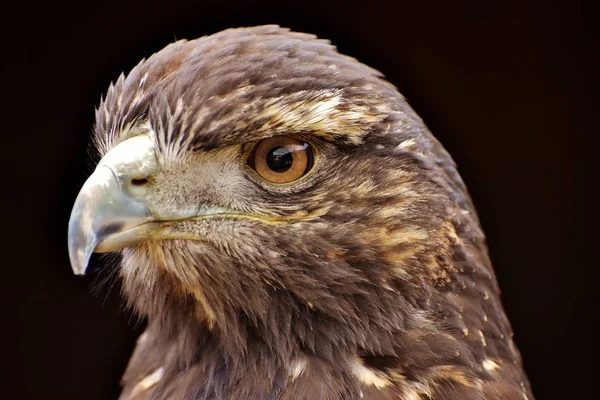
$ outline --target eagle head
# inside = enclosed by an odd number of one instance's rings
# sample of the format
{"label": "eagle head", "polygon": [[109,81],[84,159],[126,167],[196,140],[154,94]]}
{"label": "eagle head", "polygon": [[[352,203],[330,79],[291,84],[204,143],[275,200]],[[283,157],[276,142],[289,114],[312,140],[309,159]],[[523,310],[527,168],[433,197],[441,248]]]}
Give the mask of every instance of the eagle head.
{"label": "eagle head", "polygon": [[499,292],[475,210],[452,160],[400,94],[380,73],[338,52],[329,42],[274,26],[229,30],[196,40],[175,42],[141,63],[110,86],[96,113],[94,143],[101,160],[76,199],[69,224],[69,252],[74,273],[84,274],[92,252],[121,252],[120,270],[125,301],[149,322],[125,374],[123,398],[366,399],[532,398],[499,296]]}

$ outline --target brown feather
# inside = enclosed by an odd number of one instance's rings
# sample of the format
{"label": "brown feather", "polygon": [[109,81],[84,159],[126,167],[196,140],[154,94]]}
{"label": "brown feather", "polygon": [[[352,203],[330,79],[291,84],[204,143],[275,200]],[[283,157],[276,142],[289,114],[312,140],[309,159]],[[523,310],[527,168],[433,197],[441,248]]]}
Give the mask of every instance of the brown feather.
{"label": "brown feather", "polygon": [[[264,220],[220,219],[181,222],[175,228],[204,235],[202,241],[153,241],[125,249],[122,268],[123,290],[129,304],[150,322],[125,372],[122,399],[491,399],[533,399],[500,299],[497,283],[474,207],[451,158],[395,88],[376,71],[338,52],[328,42],[273,26],[229,30],[196,40],[176,42],[144,61],[112,85],[97,112],[95,139],[100,156],[141,128],[155,132],[162,171],[155,201],[179,205],[217,204],[263,216]],[[315,173],[291,187],[273,188],[247,175],[230,189],[231,183],[200,182],[193,163],[235,163],[248,143],[280,134],[303,138],[316,146],[320,156]]]}

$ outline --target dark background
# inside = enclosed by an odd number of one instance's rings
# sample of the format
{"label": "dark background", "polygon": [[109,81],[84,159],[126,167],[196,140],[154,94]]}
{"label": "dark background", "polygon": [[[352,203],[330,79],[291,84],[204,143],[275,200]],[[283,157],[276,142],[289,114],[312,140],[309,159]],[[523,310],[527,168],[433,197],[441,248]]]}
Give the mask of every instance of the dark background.
{"label": "dark background", "polygon": [[174,40],[210,34],[229,27],[275,23],[331,39],[340,50],[382,71],[401,91],[456,160],[479,211],[507,309],[537,399],[591,399],[597,371],[596,349],[598,310],[593,298],[597,280],[597,200],[592,192],[598,184],[593,141],[599,134],[598,42],[593,29],[592,11],[577,2],[551,3],[539,7],[520,1],[382,2],[279,2],[241,3],[206,1],[182,3],[164,0],[160,3],[103,1],[74,3],[70,5],[22,3],[2,6],[0,108],[2,211],[3,215],[1,276],[3,355],[3,389],[16,399],[116,399],[119,379],[143,324],[120,307],[118,283],[109,292],[107,284],[93,295],[94,277],[77,278],[71,274],[66,247],[66,229],[70,210],[77,193],[93,166],[86,155],[96,106],[111,80]]}

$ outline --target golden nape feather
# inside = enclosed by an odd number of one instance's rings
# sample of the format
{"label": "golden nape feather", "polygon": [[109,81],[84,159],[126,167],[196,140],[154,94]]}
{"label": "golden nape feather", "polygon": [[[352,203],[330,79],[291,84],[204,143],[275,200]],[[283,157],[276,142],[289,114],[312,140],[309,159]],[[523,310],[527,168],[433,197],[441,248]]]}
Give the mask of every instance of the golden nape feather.
{"label": "golden nape feather", "polygon": [[195,40],[175,42],[147,59],[112,84],[97,111],[94,141],[99,157],[97,168],[84,185],[74,205],[69,226],[69,251],[74,272],[84,274],[92,252],[121,252],[120,271],[126,303],[148,323],[124,375],[121,399],[489,399],[534,399],[499,296],[499,291],[476,212],[451,158],[395,88],[380,73],[338,52],[328,41],[274,26],[228,30]]}

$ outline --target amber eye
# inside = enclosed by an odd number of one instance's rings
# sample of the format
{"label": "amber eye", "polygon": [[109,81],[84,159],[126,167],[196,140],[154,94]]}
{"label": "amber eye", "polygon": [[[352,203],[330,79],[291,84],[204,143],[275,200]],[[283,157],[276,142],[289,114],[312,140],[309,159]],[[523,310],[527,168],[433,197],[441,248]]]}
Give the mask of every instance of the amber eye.
{"label": "amber eye", "polygon": [[288,183],[296,180],[300,178],[310,171],[313,165],[314,156],[312,147],[307,143],[285,136],[277,136],[265,139],[257,143],[248,159],[248,163],[261,177],[270,182],[275,183]]}

